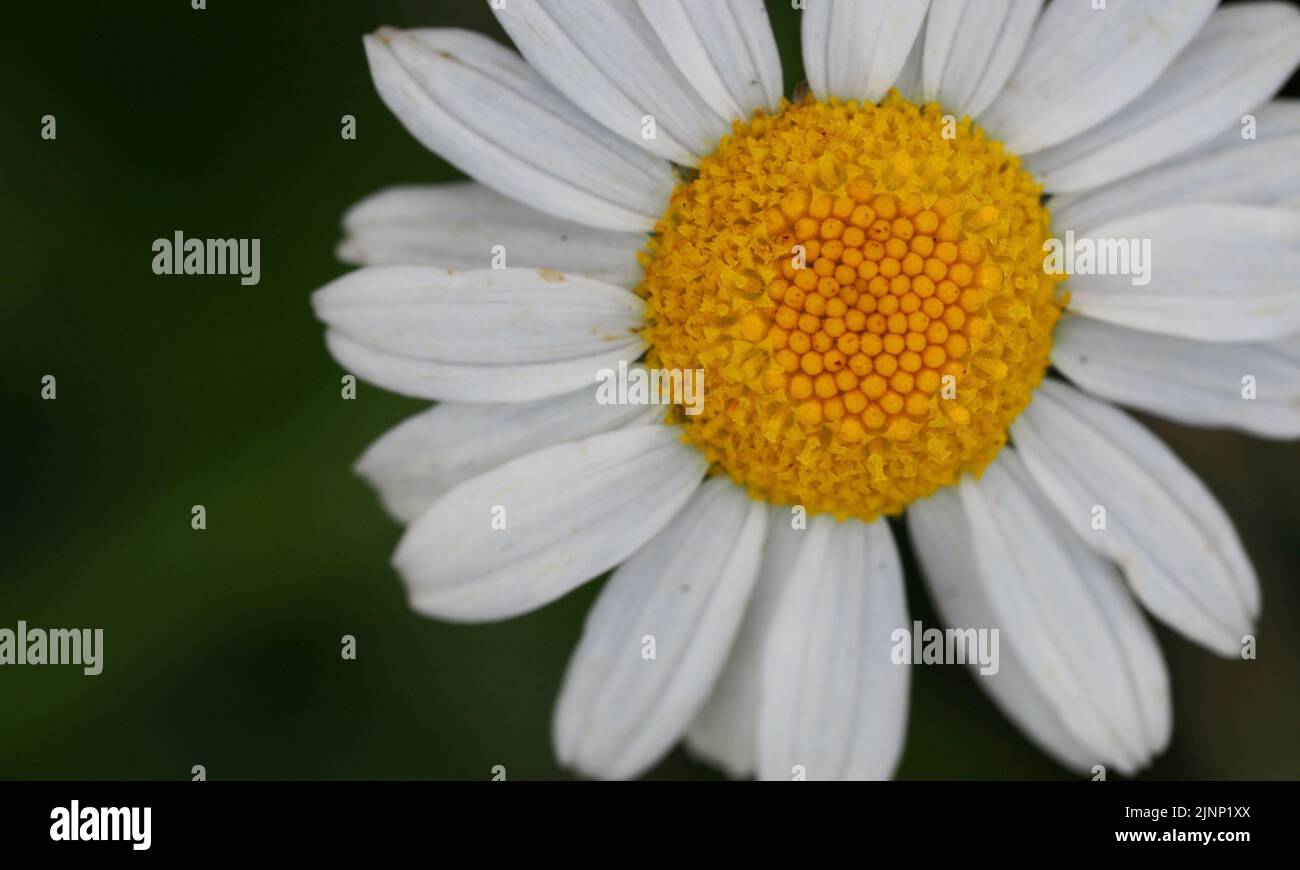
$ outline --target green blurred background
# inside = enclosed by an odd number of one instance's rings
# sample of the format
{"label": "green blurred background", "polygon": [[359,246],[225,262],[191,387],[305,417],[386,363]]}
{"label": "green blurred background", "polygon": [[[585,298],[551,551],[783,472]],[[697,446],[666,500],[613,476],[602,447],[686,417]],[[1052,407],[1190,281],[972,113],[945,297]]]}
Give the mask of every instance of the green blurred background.
{"label": "green blurred background", "polygon": [[[0,667],[0,778],[189,778],[192,765],[205,764],[209,778],[485,778],[501,763],[511,779],[563,777],[550,749],[549,718],[565,664],[599,584],[590,584],[543,611],[500,624],[455,627],[411,613],[388,559],[400,533],[349,466],[366,444],[423,405],[363,384],[355,402],[340,399],[340,378],[307,302],[312,290],[346,271],[332,254],[344,208],[385,185],[455,179],[459,173],[416,143],[381,104],[371,84],[359,37],[380,25],[466,27],[505,39],[484,3],[383,0],[363,2],[262,2],[158,0],[126,3],[5,3],[0,18],[5,105],[0,130],[0,305],[0,393],[4,401],[0,626],[91,626],[105,629],[105,671],[92,679],[73,667]],[[1223,661],[1160,629],[1174,684],[1175,732],[1171,749],[1144,775],[1163,778],[1300,778],[1299,462],[1298,447],[1149,421],[1205,479],[1233,516],[1260,574],[1265,601],[1257,662]],[[962,668],[917,667],[902,778],[1056,778],[1069,776],[1010,727]],[[180,228],[195,237],[261,237],[262,282],[246,288],[235,277],[159,277],[151,274],[151,242]],[[797,12],[771,3],[789,90],[800,78]],[[716,777],[679,749],[651,774],[663,778]],[[936,623],[908,549],[908,595],[916,617]],[[340,660],[340,637],[358,637],[358,661]],[[58,400],[40,400],[41,377],[58,377]],[[40,139],[40,118],[57,116],[57,141]],[[208,508],[207,531],[189,527],[193,504]],[[339,137],[343,114],[357,117],[358,140]]]}

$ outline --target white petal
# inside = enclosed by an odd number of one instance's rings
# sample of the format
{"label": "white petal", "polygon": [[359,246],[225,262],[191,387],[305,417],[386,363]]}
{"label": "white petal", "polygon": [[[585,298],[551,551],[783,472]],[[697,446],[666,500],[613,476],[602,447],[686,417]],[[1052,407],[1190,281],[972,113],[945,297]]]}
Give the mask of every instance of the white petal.
{"label": "white petal", "polygon": [[980,123],[1011,152],[1023,155],[1064,141],[1105,120],[1133,101],[1154,82],[1204,25],[1219,0],[1108,0],[1105,9],[1096,9],[1086,0],[1061,0],[1047,4],[1030,37],[1029,46],[999,96]]}
{"label": "white petal", "polygon": [[[1163,417],[1199,427],[1231,427],[1262,437],[1286,439],[1300,438],[1300,336],[1290,336],[1269,343],[1207,345],[1203,342],[1133,330],[1078,315],[1066,314],[1055,329],[1052,359],[1054,366],[1087,392]],[[1252,377],[1257,394],[1248,399],[1243,396],[1243,378]]]}
{"label": "white petal", "polygon": [[[412,607],[428,615],[459,621],[503,619],[541,607],[618,564],[642,546],[671,519],[695,491],[707,465],[700,451],[681,442],[678,428],[671,426],[638,426],[551,447],[523,456],[450,489],[407,529],[394,556],[394,564],[406,581]],[[505,528],[494,528],[494,520],[504,518]]]}
{"label": "white petal", "polygon": [[915,39],[913,45],[893,87],[897,89],[904,99],[917,104],[924,103],[923,86],[923,63],[925,38],[923,33]]}
{"label": "white petal", "polygon": [[[581,642],[571,658],[554,717],[554,740],[560,761],[589,775],[618,779],[640,775],[678,741],[706,699],[736,635],[758,571],[766,521],[764,507],[726,478],[715,478],[701,486],[690,502],[669,524],[615,572],[588,617]],[[650,642],[654,643],[654,658],[643,655]]]}
{"label": "white petal", "polygon": [[[493,12],[526,59],[557,89],[611,131],[657,155],[685,165],[697,165],[701,157],[714,151],[722,137],[730,132],[730,118],[715,111],[679,67],[633,0],[602,0],[598,3],[575,4],[546,0],[512,0]],[[646,115],[654,118],[654,138],[643,136]]]}
{"label": "white petal", "polygon": [[725,118],[748,118],[760,107],[772,112],[779,110],[783,83],[780,61],[769,19],[762,0],[716,0],[704,3],[681,0],[637,0],[641,11],[677,66],[716,113]]}
{"label": "white petal", "polygon": [[1072,275],[1067,284],[1073,311],[1135,329],[1214,342],[1265,341],[1300,332],[1300,286],[1294,278],[1300,271],[1300,213],[1287,208],[1225,205],[1210,207],[1188,205],[1167,208],[1115,220],[1087,233],[1095,245],[1099,241],[1150,240],[1149,283],[1144,286],[1133,284],[1142,278],[1126,275]]}
{"label": "white petal", "polygon": [[771,507],[760,573],[742,624],[724,668],[709,698],[687,735],[688,748],[708,761],[722,767],[732,777],[750,776],[755,772],[757,761],[756,735],[758,722],[762,655],[764,645],[782,593],[789,583],[806,530],[792,528],[790,508]]}
{"label": "white petal", "polygon": [[763,651],[758,740],[758,774],[765,780],[790,780],[801,772],[806,779],[882,779],[892,775],[901,753],[905,731],[910,669],[891,660],[892,632],[909,624],[900,562],[887,522],[836,521],[828,515],[813,517],[771,625]]}
{"label": "white petal", "polygon": [[958,487],[970,527],[980,578],[1002,636],[1013,646],[1037,686],[1077,740],[1097,754],[1096,760],[1127,773],[1146,765],[1167,743],[1172,722],[1166,670],[1153,634],[1115,568],[1066,529],[1048,505],[1012,449],[1006,447],[978,481],[968,479]]}
{"label": "white petal", "polygon": [[1300,10],[1282,4],[1260,3],[1225,8],[1217,12],[1196,39],[1155,84],[1120,113],[1074,138],[1026,157],[1025,165],[1051,191],[1077,191],[1090,189],[1159,164],[1217,137],[1228,128],[1239,128],[1241,116],[1267,100],[1285,82],[1300,61]]}
{"label": "white petal", "polygon": [[393,392],[416,398],[469,402],[517,402],[534,400],[572,391],[586,385],[594,384],[601,369],[610,369],[639,355],[641,347],[628,352],[613,350],[594,355],[549,363],[474,365],[422,360],[383,351],[354,341],[333,330],[326,332],[326,347],[344,370]]}
{"label": "white petal", "polygon": [[[1242,636],[1251,632],[1260,601],[1256,577],[1230,520],[1209,491],[1166,445],[1122,411],[1057,381],[1044,381],[1010,431],[1029,470],[1077,538],[1119,564],[1138,598],[1158,617],[1189,638],[1225,656],[1238,655]],[[1094,529],[1096,505],[1105,509],[1105,529]]]}
{"label": "white petal", "polygon": [[945,109],[958,115],[977,116],[991,104],[1006,83],[1027,45],[1044,0],[932,0],[924,37],[923,98],[926,102],[938,100]]}
{"label": "white petal", "polygon": [[675,181],[670,165],[610,134],[549,86],[517,55],[482,34],[456,30],[399,30],[385,28],[364,39],[372,74],[382,99],[417,139],[461,170],[501,193],[559,217],[610,230],[643,231],[651,229],[666,207]]}
{"label": "white petal", "polygon": [[344,275],[315,293],[312,300],[319,318],[351,339],[414,357],[479,364],[550,361],[584,355],[610,342],[625,344],[629,333],[641,327],[645,304],[634,293],[601,282],[545,270],[519,269],[482,269],[461,271],[423,266],[366,267]]}
{"label": "white petal", "polygon": [[816,95],[823,98],[834,96],[847,100],[879,101],[899,77],[917,38],[930,0],[873,0],[869,2],[833,2],[829,0],[808,0],[801,21],[802,51],[809,84]]}
{"label": "white petal", "polygon": [[1255,111],[1254,139],[1243,139],[1241,125],[1175,161],[1083,193],[1053,196],[1050,202],[1052,225],[1059,234],[1068,229],[1083,233],[1119,218],[1169,206],[1196,203],[1229,203],[1259,205],[1275,205],[1300,192],[1300,173],[1278,170],[1300,164],[1300,101],[1275,101]]}
{"label": "white petal", "polygon": [[336,251],[341,260],[357,265],[431,265],[458,269],[491,268],[499,245],[506,265],[513,268],[548,268],[629,288],[639,283],[644,273],[636,258],[648,239],[642,234],[596,229],[538,212],[472,181],[446,184],[390,187],[368,197],[351,208],[344,216],[345,237]]}
{"label": "white petal", "polygon": [[642,325],[643,302],[629,291],[586,278],[565,276],[556,272],[519,269],[458,271],[418,266],[378,266],[353,271],[314,293],[313,302],[318,317],[329,325],[328,346],[345,368],[388,389],[421,397],[466,401],[516,401],[562,394],[596,382],[598,370],[638,358],[645,344],[636,332]]}
{"label": "white petal", "polygon": [[[950,486],[908,507],[907,520],[933,605],[946,626],[955,629],[993,629],[999,625],[977,567],[968,521],[956,490]],[[978,685],[988,693],[998,708],[1038,746],[1063,765],[1077,771],[1087,771],[1098,759],[1098,753],[1081,743],[1034,678],[1015,642],[999,630],[997,672],[980,674],[978,662],[969,665]]]}
{"label": "white petal", "polygon": [[530,402],[492,403],[445,402],[403,421],[369,446],[355,465],[355,471],[377,489],[391,516],[406,524],[420,516],[438,497],[456,485],[518,457],[552,445],[579,440],[628,425],[653,422],[664,410],[640,406],[597,403],[595,389],[590,389]]}

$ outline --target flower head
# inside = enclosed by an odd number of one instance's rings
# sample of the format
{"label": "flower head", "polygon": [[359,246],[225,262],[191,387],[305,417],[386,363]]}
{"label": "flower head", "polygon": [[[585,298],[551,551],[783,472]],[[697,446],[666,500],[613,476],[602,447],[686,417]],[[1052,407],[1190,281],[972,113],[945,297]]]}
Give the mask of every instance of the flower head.
{"label": "flower head", "polygon": [[[1223,509],[1173,453],[1107,399],[1185,422],[1287,438],[1300,437],[1300,295],[1292,267],[1300,251],[1300,112],[1268,99],[1300,62],[1300,12],[1272,2],[1216,9],[1213,0],[994,2],[983,0],[808,1],[801,30],[809,93],[785,96],[772,29],[758,0],[571,3],[511,0],[495,13],[523,57],[478,34],[451,30],[379,31],[365,42],[379,94],[418,139],[479,182],[384,191],[349,212],[343,258],[364,266],[315,294],[331,351],[346,369],[388,389],[441,402],[378,440],[357,465],[407,528],[394,559],[416,610],[448,620],[499,619],[540,607],[612,568],[571,662],[554,720],[559,757],[584,774],[624,778],[642,773],[680,739],[736,776],[867,779],[893,773],[905,735],[911,628],[889,516],[904,512],[937,611],[956,633],[998,632],[975,678],[1035,742],[1071,769],[1137,771],[1167,744],[1172,723],[1166,668],[1142,609],[1217,653],[1237,656],[1260,608],[1255,574]],[[595,386],[610,371],[657,386],[604,403]],[[700,406],[656,404],[697,371],[704,387]]]}

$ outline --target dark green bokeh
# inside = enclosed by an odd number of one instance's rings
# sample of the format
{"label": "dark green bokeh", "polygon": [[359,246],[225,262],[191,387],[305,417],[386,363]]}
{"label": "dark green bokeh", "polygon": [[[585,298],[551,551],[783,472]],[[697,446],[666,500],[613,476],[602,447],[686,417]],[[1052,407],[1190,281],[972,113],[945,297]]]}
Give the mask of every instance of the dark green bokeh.
{"label": "dark green bokeh", "polygon": [[[515,779],[563,776],[549,749],[549,719],[563,669],[596,589],[590,585],[538,613],[500,624],[456,627],[413,615],[388,560],[400,532],[349,466],[366,444],[422,405],[362,384],[357,401],[341,400],[339,377],[308,304],[309,292],[345,271],[332,256],[343,209],[381,186],[452,179],[458,173],[416,143],[381,104],[371,84],[359,37],[377,26],[460,26],[503,37],[484,4],[424,0],[320,3],[213,0],[199,13],[187,1],[3,5],[0,68],[7,84],[0,143],[2,325],[0,391],[4,397],[3,570],[0,574],[0,624],[105,628],[105,670],[91,679],[73,667],[0,668],[0,777],[186,777],[200,763],[212,778],[486,777],[498,763]],[[1161,629],[1174,689],[1175,741],[1148,776],[1300,778],[1300,620],[1297,616],[1297,448],[1152,421],[1152,426],[1201,474],[1235,519],[1261,576],[1265,601],[1258,662],[1222,661]],[[961,668],[916,668],[903,778],[1066,777],[1010,726]],[[193,236],[262,238],[262,282],[247,288],[232,277],[155,277],[151,242],[180,229]],[[771,4],[789,89],[799,80],[797,15],[786,2]],[[715,777],[679,750],[653,773],[661,778]],[[935,621],[909,554],[909,598],[917,618]],[[339,659],[343,634],[359,638],[359,661]],[[208,530],[190,530],[190,506],[207,507]],[[39,400],[45,374],[58,377],[58,401]],[[343,114],[358,118],[358,141],[338,135]],[[57,116],[58,140],[38,136],[44,114]]]}

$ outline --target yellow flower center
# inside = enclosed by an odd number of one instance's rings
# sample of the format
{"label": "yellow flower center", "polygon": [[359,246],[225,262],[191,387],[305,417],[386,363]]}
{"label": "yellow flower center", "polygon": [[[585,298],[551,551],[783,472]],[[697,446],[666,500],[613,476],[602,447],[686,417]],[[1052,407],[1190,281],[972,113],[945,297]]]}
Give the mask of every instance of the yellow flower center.
{"label": "yellow flower center", "polygon": [[647,273],[638,291],[648,303],[648,366],[705,372],[703,413],[668,415],[714,465],[759,499],[869,520],[901,509],[970,471],[979,474],[1006,441],[1007,426],[1025,406],[1048,366],[1052,328],[1064,303],[1055,286],[1062,278],[1042,270],[1049,218],[1033,178],[967,119],[958,124],[936,105],[916,106],[892,93],[881,105],[808,100],[737,124],[691,182],[679,185],[643,259]]}

